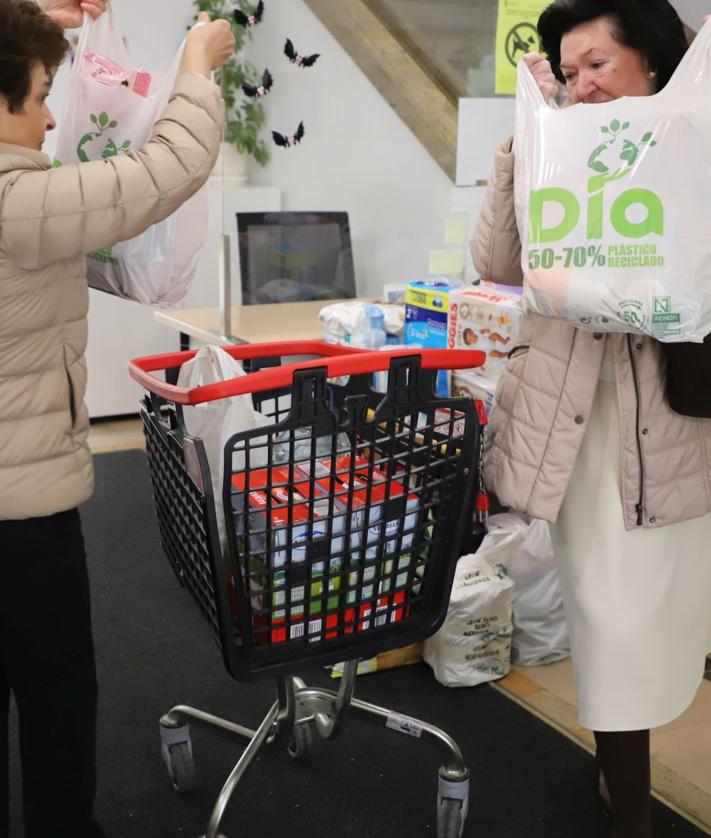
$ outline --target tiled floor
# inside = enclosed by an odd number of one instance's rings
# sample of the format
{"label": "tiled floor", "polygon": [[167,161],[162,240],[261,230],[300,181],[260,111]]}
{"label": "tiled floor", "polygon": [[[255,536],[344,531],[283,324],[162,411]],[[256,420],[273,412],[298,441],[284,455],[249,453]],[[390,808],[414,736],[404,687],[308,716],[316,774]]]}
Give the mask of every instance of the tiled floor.
{"label": "tiled floor", "polygon": [[[657,796],[690,819],[707,834],[711,835],[711,679],[701,683],[693,704],[678,719],[652,732],[653,784]],[[570,660],[542,667],[514,667],[510,675],[494,685],[511,698],[589,750],[593,749],[592,733],[578,725],[576,715],[576,697]],[[92,424],[89,441],[93,452],[97,453],[145,447],[140,420],[132,419]]]}
{"label": "tiled floor", "polygon": [[110,421],[101,421],[92,423],[89,436],[89,444],[93,453],[101,453],[139,448],[145,448],[141,421],[137,419],[121,419]]}

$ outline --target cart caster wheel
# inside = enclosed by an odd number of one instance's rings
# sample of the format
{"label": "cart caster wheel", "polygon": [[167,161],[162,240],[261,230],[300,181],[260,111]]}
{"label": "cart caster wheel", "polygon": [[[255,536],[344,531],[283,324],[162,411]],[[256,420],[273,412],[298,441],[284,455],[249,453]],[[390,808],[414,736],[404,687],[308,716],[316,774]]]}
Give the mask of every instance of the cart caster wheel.
{"label": "cart caster wheel", "polygon": [[195,783],[195,772],[192,751],[190,743],[181,743],[172,746],[169,750],[169,756],[168,769],[170,777],[174,790],[178,793],[184,793],[193,790]]}
{"label": "cart caster wheel", "polygon": [[438,806],[437,819],[437,838],[461,838],[463,830],[462,811],[462,801],[450,799],[443,799]]}
{"label": "cart caster wheel", "polygon": [[294,727],[288,747],[288,752],[291,757],[296,760],[301,760],[306,758],[310,754],[314,741],[314,734],[312,721],[304,724],[300,724]]}
{"label": "cart caster wheel", "polygon": [[469,802],[469,778],[468,771],[462,779],[448,780],[440,773],[437,803],[437,838],[461,838],[468,812]]}
{"label": "cart caster wheel", "polygon": [[195,774],[189,724],[185,724],[178,727],[170,727],[161,723],[160,730],[162,756],[167,768],[172,784],[176,792],[181,793],[191,791],[195,784]]}

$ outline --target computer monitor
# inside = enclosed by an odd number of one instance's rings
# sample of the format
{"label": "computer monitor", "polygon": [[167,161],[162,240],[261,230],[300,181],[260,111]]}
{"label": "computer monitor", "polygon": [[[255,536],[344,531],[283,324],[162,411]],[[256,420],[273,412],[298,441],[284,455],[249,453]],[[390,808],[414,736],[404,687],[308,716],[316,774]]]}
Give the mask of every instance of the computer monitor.
{"label": "computer monitor", "polygon": [[267,213],[237,213],[238,241],[243,304],[275,303],[352,298],[356,296],[355,279],[348,216],[347,212],[271,212]]}

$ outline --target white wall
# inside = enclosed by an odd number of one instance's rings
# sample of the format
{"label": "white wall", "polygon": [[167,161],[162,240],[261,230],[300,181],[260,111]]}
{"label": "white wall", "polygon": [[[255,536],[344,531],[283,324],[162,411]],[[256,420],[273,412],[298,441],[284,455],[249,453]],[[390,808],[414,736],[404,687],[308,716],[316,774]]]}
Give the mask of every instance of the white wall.
{"label": "white wall", "polygon": [[671,0],[671,4],[676,10],[682,19],[691,29],[696,30],[701,29],[701,22],[703,17],[711,12],[711,6],[707,0]]}
{"label": "white wall", "polygon": [[[275,89],[265,101],[268,122],[264,133],[273,157],[266,170],[253,165],[253,183],[280,187],[285,210],[347,210],[350,216],[359,294],[377,295],[384,284],[426,276],[429,250],[442,246],[445,220],[450,208],[452,184],[414,136],[301,0],[268,0],[266,18],[256,30],[248,54],[260,70],[268,66],[275,77]],[[139,393],[126,374],[126,362],[132,357],[177,349],[177,335],[154,323],[151,310],[92,291],[90,316],[88,404],[92,417],[134,412]],[[167,68],[193,16],[192,0],[113,0],[114,12],[134,63],[156,71]],[[186,301],[186,307],[217,304],[217,277],[211,269],[200,274]],[[315,68],[298,69],[282,54],[285,39],[290,36],[300,50],[323,53]],[[271,130],[293,133],[302,118],[307,129],[303,145],[283,151],[272,143]],[[60,121],[65,108],[68,90],[68,66],[58,73],[49,104]],[[215,242],[206,242],[206,263],[213,264]],[[44,149],[52,157],[55,139],[50,135]]]}
{"label": "white wall", "polygon": [[[278,186],[283,192],[284,210],[347,210],[350,215],[359,294],[378,294],[384,282],[398,282],[427,275],[428,250],[442,246],[444,220],[449,211],[452,182],[302,0],[269,0],[264,20],[254,31],[246,54],[260,71],[268,66],[276,81],[273,91],[264,101],[267,120],[264,132],[273,158],[265,169],[252,165],[252,179],[255,183]],[[150,69],[167,66],[192,16],[192,0],[113,0],[114,10],[134,61]],[[315,67],[304,69],[292,65],[283,53],[284,42],[288,36],[302,52],[321,52],[321,57]],[[291,134],[303,118],[307,133],[301,146],[285,150],[272,144],[271,129]],[[56,80],[50,104],[60,118],[66,98],[66,68]],[[49,140],[45,149],[52,154],[53,144]]]}
{"label": "white wall", "polygon": [[[263,24],[256,28],[247,54],[260,72],[267,66],[275,77],[274,89],[264,100],[268,129],[292,134],[302,118],[307,133],[301,145],[287,150],[276,146],[269,140],[272,158],[266,169],[253,168],[253,181],[277,185],[283,190],[284,210],[347,210],[350,216],[359,293],[378,294],[384,282],[398,282],[427,275],[429,249],[442,246],[444,220],[449,211],[452,182],[302,0],[269,0]],[[284,41],[289,36],[301,53],[322,53],[314,68],[296,68],[283,54]]]}

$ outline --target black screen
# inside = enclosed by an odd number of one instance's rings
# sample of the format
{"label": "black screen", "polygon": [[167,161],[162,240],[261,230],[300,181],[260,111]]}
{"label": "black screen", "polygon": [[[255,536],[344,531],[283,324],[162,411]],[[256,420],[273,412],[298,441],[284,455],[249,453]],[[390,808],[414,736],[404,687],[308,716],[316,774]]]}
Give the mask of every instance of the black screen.
{"label": "black screen", "polygon": [[275,212],[271,213],[237,213],[238,237],[242,292],[242,303],[247,304],[272,303],[353,298],[356,294],[348,215],[344,212]]}

